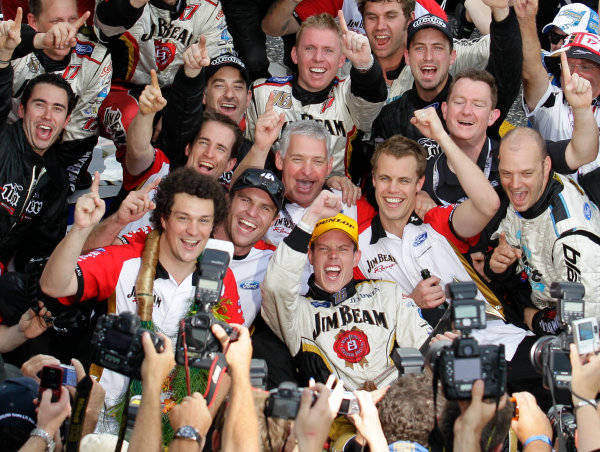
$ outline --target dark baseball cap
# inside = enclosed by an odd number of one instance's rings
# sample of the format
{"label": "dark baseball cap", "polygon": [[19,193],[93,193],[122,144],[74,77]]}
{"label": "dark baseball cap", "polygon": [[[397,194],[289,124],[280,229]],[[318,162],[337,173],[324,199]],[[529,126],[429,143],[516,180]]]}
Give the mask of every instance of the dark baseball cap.
{"label": "dark baseball cap", "polygon": [[212,59],[210,65],[205,69],[206,73],[206,80],[208,80],[221,68],[226,66],[230,66],[238,69],[246,83],[248,85],[250,81],[250,78],[248,70],[246,66],[240,58],[236,55],[232,53],[224,53]]}
{"label": "dark baseball cap", "polygon": [[281,180],[271,171],[267,169],[248,168],[237,178],[230,190],[230,193],[247,188],[256,188],[261,189],[269,195],[274,203],[278,211],[282,208],[284,197],[285,188]]}
{"label": "dark baseball cap", "polygon": [[452,47],[453,43],[453,36],[450,24],[445,20],[433,14],[426,14],[416,19],[408,25],[407,38],[407,46],[408,46],[417,32],[423,29],[430,28],[434,28],[442,32],[447,37]]}
{"label": "dark baseball cap", "polygon": [[20,377],[16,378],[9,378],[0,383],[0,426],[19,428],[23,430],[30,430],[35,428],[37,421],[36,408],[32,401],[38,396],[38,383],[30,377]]}

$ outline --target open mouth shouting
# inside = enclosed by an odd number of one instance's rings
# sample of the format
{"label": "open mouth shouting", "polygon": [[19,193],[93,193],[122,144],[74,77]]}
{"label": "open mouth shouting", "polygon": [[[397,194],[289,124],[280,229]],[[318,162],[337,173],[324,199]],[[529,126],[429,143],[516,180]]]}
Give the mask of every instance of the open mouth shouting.
{"label": "open mouth shouting", "polygon": [[245,232],[249,232],[249,233],[253,232],[257,229],[258,225],[248,220],[241,218],[240,218],[238,222],[239,229],[240,229]]}
{"label": "open mouth shouting", "polygon": [[376,49],[377,48],[382,48],[384,47],[390,42],[391,38],[389,35],[385,34],[376,34],[374,37],[374,41]]}
{"label": "open mouth shouting", "polygon": [[204,174],[211,174],[214,168],[214,164],[210,162],[206,161],[200,161],[198,164],[198,171]]}
{"label": "open mouth shouting", "polygon": [[194,251],[197,247],[200,241],[198,240],[184,239],[180,239],[183,244],[184,249],[188,251]]}
{"label": "open mouth shouting", "polygon": [[337,281],[341,273],[341,267],[337,265],[329,265],[325,267],[325,276],[328,280],[333,282]]}
{"label": "open mouth shouting", "polygon": [[228,116],[232,115],[233,114],[237,111],[237,104],[232,102],[227,101],[219,103],[219,108],[221,112],[222,113]]}
{"label": "open mouth shouting", "polygon": [[510,192],[511,196],[511,199],[514,205],[518,207],[524,205],[526,202],[528,192],[526,191],[512,191]]}
{"label": "open mouth shouting", "polygon": [[420,67],[420,71],[424,79],[428,79],[429,80],[434,79],[437,73],[437,67],[433,65],[424,65]]}
{"label": "open mouth shouting", "polygon": [[53,128],[50,125],[46,124],[38,124],[35,129],[37,137],[40,139],[45,141],[51,139],[52,137]]}
{"label": "open mouth shouting", "polygon": [[315,182],[310,180],[297,180],[296,183],[296,187],[298,192],[300,193],[307,194],[311,194],[315,184]]}

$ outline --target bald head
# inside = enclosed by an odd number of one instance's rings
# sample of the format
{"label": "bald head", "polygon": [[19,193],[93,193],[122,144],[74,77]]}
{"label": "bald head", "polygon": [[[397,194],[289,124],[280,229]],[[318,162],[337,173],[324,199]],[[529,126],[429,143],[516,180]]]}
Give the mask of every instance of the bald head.
{"label": "bald head", "polygon": [[500,149],[500,155],[502,155],[502,150],[510,150],[514,152],[518,152],[537,151],[540,161],[544,160],[547,155],[546,143],[538,131],[532,128],[524,127],[518,127],[509,131],[502,139]]}
{"label": "bald head", "polygon": [[523,212],[532,207],[541,197],[548,182],[551,166],[551,162],[546,150],[546,144],[538,132],[530,128],[515,128],[505,135],[501,142],[499,156],[499,169],[502,186],[516,211]]}

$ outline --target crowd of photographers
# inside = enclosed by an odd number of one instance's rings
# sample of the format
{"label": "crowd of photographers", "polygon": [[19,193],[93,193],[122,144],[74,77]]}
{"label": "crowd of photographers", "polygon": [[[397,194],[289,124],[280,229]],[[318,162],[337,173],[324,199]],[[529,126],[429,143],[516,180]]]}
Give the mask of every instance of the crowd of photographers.
{"label": "crowd of photographers", "polygon": [[[0,413],[0,449],[8,451],[100,450],[307,451],[409,450],[504,451],[600,451],[600,333],[600,193],[599,184],[600,66],[599,5],[592,1],[472,0],[438,3],[433,0],[220,0],[55,0],[1,1],[4,17],[0,24]],[[110,205],[102,199],[100,175],[87,171],[100,136],[111,141],[123,170],[122,189]],[[264,35],[284,36],[284,68],[268,62]],[[515,128],[504,121],[522,86],[522,105],[531,127]],[[69,212],[69,195],[85,189]]]}

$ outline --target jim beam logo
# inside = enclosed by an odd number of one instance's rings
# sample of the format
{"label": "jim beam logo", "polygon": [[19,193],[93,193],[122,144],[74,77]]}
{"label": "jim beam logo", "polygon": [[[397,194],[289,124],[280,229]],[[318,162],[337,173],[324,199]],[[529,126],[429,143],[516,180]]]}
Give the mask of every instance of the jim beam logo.
{"label": "jim beam logo", "polygon": [[345,361],[345,366],[354,369],[354,365],[357,364],[364,368],[369,364],[365,356],[371,352],[367,335],[361,330],[355,326],[350,330],[341,330],[336,336],[336,340],[334,344],[334,350],[339,358]]}

